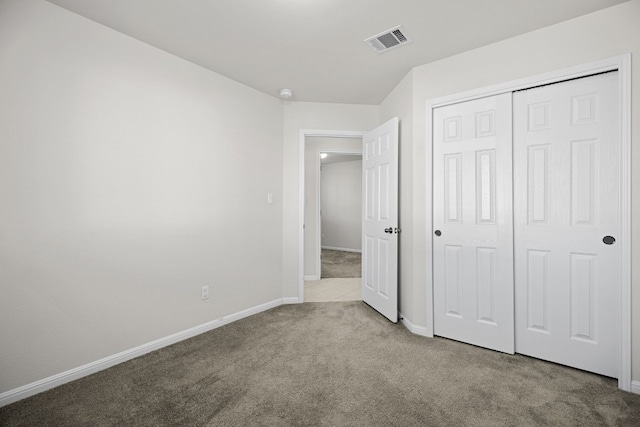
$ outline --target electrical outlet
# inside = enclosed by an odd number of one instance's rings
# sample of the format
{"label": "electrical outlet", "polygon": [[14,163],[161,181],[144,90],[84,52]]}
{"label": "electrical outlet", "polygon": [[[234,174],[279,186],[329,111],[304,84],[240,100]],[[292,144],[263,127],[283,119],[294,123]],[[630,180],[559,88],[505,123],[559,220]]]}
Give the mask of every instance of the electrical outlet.
{"label": "electrical outlet", "polygon": [[201,299],[204,300],[209,298],[209,287],[208,285],[206,286],[202,286],[201,293]]}

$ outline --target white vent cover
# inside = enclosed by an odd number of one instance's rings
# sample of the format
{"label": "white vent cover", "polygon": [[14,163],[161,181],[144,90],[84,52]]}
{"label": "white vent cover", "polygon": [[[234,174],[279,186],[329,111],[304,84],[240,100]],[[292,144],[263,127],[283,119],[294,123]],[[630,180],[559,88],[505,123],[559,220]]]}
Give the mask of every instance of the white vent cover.
{"label": "white vent cover", "polygon": [[397,26],[393,28],[371,37],[364,40],[372,49],[378,53],[382,53],[395,48],[400,47],[413,41],[412,40],[401,26]]}

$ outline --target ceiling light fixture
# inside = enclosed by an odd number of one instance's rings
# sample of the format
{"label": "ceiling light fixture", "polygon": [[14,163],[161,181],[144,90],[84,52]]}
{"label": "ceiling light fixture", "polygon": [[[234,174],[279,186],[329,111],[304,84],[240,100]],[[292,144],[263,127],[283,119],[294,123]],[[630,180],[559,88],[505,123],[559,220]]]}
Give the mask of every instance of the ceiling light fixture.
{"label": "ceiling light fixture", "polygon": [[293,97],[293,93],[291,89],[286,89],[286,88],[280,90],[280,97],[283,99],[287,100],[292,98]]}

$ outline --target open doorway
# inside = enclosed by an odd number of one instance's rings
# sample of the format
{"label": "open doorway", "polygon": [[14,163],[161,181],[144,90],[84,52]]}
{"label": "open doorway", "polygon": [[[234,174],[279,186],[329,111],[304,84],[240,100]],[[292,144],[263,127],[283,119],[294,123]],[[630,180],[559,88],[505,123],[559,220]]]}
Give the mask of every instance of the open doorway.
{"label": "open doorway", "polygon": [[362,138],[305,137],[304,210],[304,293],[306,302],[336,301],[361,300],[362,206]]}
{"label": "open doorway", "polygon": [[342,279],[361,278],[362,232],[362,155],[353,153],[321,152],[320,180],[320,229],[321,257],[320,279],[338,278]]}

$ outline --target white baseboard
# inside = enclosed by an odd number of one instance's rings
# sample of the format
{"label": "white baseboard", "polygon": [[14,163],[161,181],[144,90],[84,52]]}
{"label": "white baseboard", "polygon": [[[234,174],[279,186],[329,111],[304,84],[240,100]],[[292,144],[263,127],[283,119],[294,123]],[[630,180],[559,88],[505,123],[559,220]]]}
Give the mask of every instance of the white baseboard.
{"label": "white baseboard", "polygon": [[415,334],[427,337],[431,337],[430,336],[427,332],[427,331],[426,327],[420,326],[418,326],[414,324],[405,317],[402,313],[398,313],[398,317],[402,320],[400,320],[403,325],[411,332]]}
{"label": "white baseboard", "polygon": [[95,373],[140,356],[217,328],[224,325],[287,303],[298,302],[298,298],[279,299],[228,315],[194,327],[113,355],[23,386],[0,394],[0,407],[2,407],[61,385]]}
{"label": "white baseboard", "polygon": [[362,250],[360,249],[341,248],[337,247],[325,246],[322,246],[321,249],[324,249],[342,251],[349,252],[362,253]]}
{"label": "white baseboard", "polygon": [[286,297],[288,298],[283,298],[283,304],[296,304],[301,303],[300,298],[296,297]]}
{"label": "white baseboard", "polygon": [[320,276],[318,275],[310,275],[308,276],[304,276],[304,281],[315,281],[320,280]]}
{"label": "white baseboard", "polygon": [[635,394],[640,394],[640,381],[632,381],[631,384],[631,392]]}

